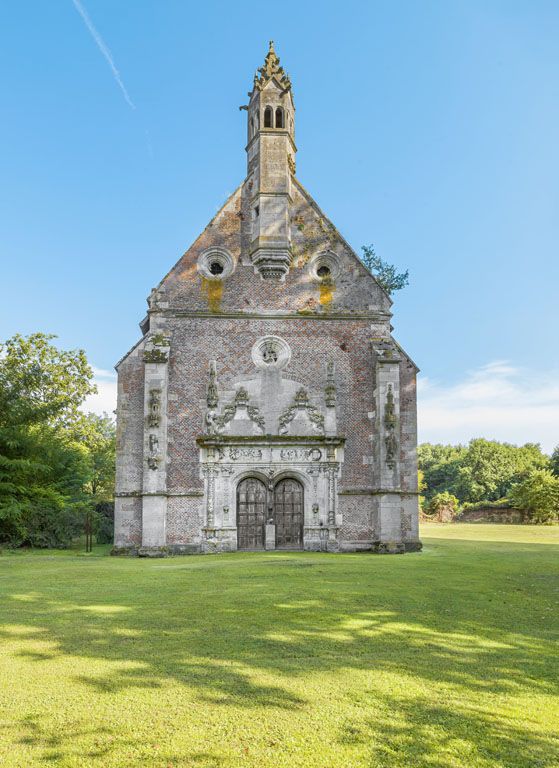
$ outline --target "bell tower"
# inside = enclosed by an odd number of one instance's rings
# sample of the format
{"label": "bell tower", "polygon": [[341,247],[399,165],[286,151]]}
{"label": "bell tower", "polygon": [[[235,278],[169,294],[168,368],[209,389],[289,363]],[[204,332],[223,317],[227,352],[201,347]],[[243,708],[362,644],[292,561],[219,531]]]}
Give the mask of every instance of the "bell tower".
{"label": "bell tower", "polygon": [[250,258],[263,279],[283,279],[290,268],[291,259],[290,214],[292,176],[295,172],[294,105],[290,80],[281,65],[271,40],[263,66],[256,72],[247,110],[248,139],[247,148],[247,184],[249,189],[252,229],[250,251]]}

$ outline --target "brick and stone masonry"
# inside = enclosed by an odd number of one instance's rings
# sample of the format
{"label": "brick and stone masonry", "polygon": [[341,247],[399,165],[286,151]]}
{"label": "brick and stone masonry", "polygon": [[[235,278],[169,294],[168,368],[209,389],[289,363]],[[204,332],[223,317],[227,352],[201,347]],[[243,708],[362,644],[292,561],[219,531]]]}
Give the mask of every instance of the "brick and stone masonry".
{"label": "brick and stone masonry", "polygon": [[295,112],[291,84],[271,44],[263,66],[257,71],[247,106],[247,176],[210,223],[150,295],[141,339],[118,364],[117,463],[114,552],[158,557],[169,553],[205,553],[251,549],[299,549],[337,551],[406,552],[419,549],[416,444],[416,366],[391,336],[391,300],[296,178]]}

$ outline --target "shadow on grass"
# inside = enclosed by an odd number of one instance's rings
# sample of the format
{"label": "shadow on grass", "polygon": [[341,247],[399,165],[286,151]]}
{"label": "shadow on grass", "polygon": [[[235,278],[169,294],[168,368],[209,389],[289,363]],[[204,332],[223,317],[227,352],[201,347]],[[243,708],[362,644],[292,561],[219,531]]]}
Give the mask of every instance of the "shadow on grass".
{"label": "shadow on grass", "polygon": [[[26,746],[42,749],[41,762],[52,765],[66,764],[69,759],[76,759],[79,765],[89,764],[91,760],[101,764],[116,751],[126,756],[128,765],[143,763],[151,765],[160,764],[172,767],[182,765],[202,765],[206,768],[219,768],[224,764],[221,758],[208,752],[197,752],[173,754],[160,745],[147,742],[138,751],[138,740],[130,738],[123,738],[116,729],[104,726],[72,728],[65,727],[54,733],[48,723],[43,723],[44,718],[34,715],[22,719],[21,724],[24,734],[19,743]],[[90,748],[83,748],[84,739],[93,744]]]}
{"label": "shadow on grass", "polygon": [[[370,747],[376,764],[388,768],[405,765],[422,766],[426,765],[446,768],[450,765],[479,765],[479,757],[484,760],[483,765],[530,768],[537,766],[556,766],[559,747],[557,739],[531,731],[521,724],[513,724],[495,712],[463,707],[447,708],[430,704],[425,701],[400,700],[396,697],[375,697],[375,717],[344,724],[341,730],[340,741],[349,745],[362,744]],[[471,756],[471,762],[456,762],[456,749]]]}
{"label": "shadow on grass", "polygon": [[[447,765],[445,751],[458,742],[475,752],[481,743],[485,760],[508,766],[553,766],[559,758],[559,746],[554,739],[473,703],[477,694],[558,694],[556,646],[551,626],[557,594],[549,576],[556,554],[537,545],[511,544],[495,555],[495,542],[461,541],[458,552],[452,542],[436,542],[444,557],[407,556],[403,558],[296,554],[228,556],[159,562],[105,560],[66,568],[62,559],[49,564],[42,586],[20,569],[4,605],[2,631],[6,637],[49,641],[49,651],[20,650],[22,656],[44,665],[58,654],[112,663],[109,673],[76,676],[100,695],[130,688],[157,688],[171,680],[187,686],[200,700],[223,706],[312,710],[313,700],[305,694],[304,677],[310,673],[363,672],[388,673],[435,687],[444,685],[458,703],[445,708],[417,695],[407,699],[375,689],[363,691],[361,703],[376,717],[342,724],[339,739],[343,743],[368,743],[385,766],[400,765],[403,757],[437,766]],[[53,736],[46,746],[55,763],[66,736]],[[27,720],[28,739],[43,738],[37,721]],[[115,750],[119,738],[100,733],[98,738],[112,737],[99,749]],[[199,763],[220,765],[218,758],[200,753]]]}

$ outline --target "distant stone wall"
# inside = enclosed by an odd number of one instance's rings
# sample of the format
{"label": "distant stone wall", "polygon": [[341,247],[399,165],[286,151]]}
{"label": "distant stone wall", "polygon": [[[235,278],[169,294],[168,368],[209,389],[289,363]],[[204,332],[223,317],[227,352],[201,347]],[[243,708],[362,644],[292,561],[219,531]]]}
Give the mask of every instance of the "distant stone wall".
{"label": "distant stone wall", "polygon": [[457,519],[457,522],[483,522],[498,523],[519,524],[528,522],[525,511],[506,506],[497,508],[488,506],[463,511]]}

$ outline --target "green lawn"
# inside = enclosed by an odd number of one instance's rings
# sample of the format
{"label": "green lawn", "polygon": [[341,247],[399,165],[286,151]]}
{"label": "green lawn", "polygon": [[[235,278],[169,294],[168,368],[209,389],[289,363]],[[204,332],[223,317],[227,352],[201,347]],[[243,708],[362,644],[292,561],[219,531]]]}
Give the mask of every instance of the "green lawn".
{"label": "green lawn", "polygon": [[424,552],[399,556],[258,553],[145,560],[106,557],[106,547],[86,556],[77,552],[7,553],[0,556],[0,766],[119,766],[270,767],[451,766],[519,768],[559,765],[558,646],[559,528],[461,524],[441,526],[431,524],[423,527]]}

